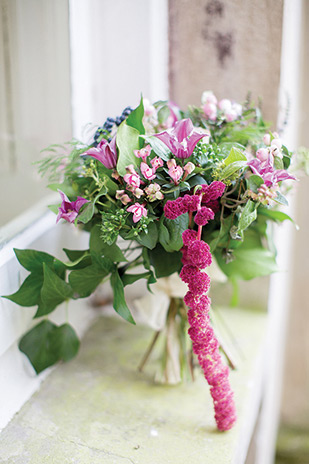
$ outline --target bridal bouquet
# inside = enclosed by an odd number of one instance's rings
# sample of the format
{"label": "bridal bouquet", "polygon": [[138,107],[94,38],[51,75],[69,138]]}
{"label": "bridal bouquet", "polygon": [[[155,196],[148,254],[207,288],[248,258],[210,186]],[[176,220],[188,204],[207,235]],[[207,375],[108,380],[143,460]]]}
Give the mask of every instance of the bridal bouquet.
{"label": "bridal bouquet", "polygon": [[17,292],[5,297],[22,306],[37,306],[35,317],[41,321],[20,340],[19,348],[28,356],[37,373],[60,360],[68,361],[78,352],[79,340],[70,324],[56,325],[45,317],[66,300],[89,297],[103,281],[109,279],[114,293],[113,306],[116,312],[133,325],[134,320],[125,299],[124,287],[145,278],[149,289],[156,279],[178,273],[189,289],[184,296],[192,348],[211,388],[217,425],[220,430],[229,430],[237,418],[229,380],[229,370],[219,354],[219,343],[212,327],[209,315],[210,300],[207,294],[211,281],[205,270],[214,260],[229,279],[250,279],[276,271],[275,253],[268,241],[268,221],[279,222],[292,219],[276,206],[288,204],[284,194],[294,176],[288,172],[292,155],[277,133],[268,132],[259,110],[248,101],[243,106],[226,99],[219,101],[211,91],[203,93],[201,106],[181,111],[173,102],[159,101],[153,104],[142,98],[137,109],[126,108],[120,117],[107,119],[96,131],[89,145],[74,141],[66,146],[51,146],[48,155],[39,163],[39,171],[50,179],[50,188],[58,190],[60,204],[53,207],[58,221],[63,220],[89,231],[89,248],[85,250],[64,250],[68,259],[64,262],[46,253],[33,250],[15,250],[17,259],[30,273]]}

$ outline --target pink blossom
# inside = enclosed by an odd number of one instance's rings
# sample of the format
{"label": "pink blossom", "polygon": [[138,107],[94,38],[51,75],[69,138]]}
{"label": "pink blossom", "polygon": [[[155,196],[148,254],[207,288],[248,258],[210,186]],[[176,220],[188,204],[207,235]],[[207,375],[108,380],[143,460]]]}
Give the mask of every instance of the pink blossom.
{"label": "pink blossom", "polygon": [[142,159],[145,163],[147,158],[150,155],[151,151],[151,146],[148,144],[147,146],[139,150],[134,150],[135,157],[142,158]]}
{"label": "pink blossom", "polygon": [[165,205],[164,208],[164,214],[166,218],[171,219],[175,219],[186,212],[187,212],[186,208],[183,206],[183,202],[181,197],[180,197],[175,200],[168,200]]}
{"label": "pink blossom", "polygon": [[118,199],[125,205],[132,201],[128,195],[126,194],[124,190],[117,190],[115,195],[116,199]]}
{"label": "pink blossom", "polygon": [[195,165],[191,162],[189,162],[183,167],[185,168],[183,168],[187,175],[191,174],[194,170],[195,169]]}
{"label": "pink blossom", "polygon": [[192,242],[188,245],[188,253],[190,257],[192,264],[200,268],[201,269],[203,269],[211,264],[212,260],[212,255],[211,257],[210,249],[208,244],[201,240],[197,240]]}
{"label": "pink blossom", "polygon": [[174,167],[170,167],[168,171],[168,173],[176,185],[179,181],[181,178],[183,174],[183,168],[182,170],[181,166],[176,166]]}
{"label": "pink blossom", "polygon": [[127,208],[127,211],[133,213],[133,222],[135,223],[139,221],[143,216],[146,217],[147,217],[147,210],[143,205],[139,203],[135,203],[135,204]]}
{"label": "pink blossom", "polygon": [[266,148],[261,148],[257,150],[256,154],[256,158],[257,158],[261,161],[266,161],[268,158],[269,154],[269,150]]}
{"label": "pink blossom", "polygon": [[190,195],[186,194],[183,198],[183,203],[184,207],[188,212],[192,212],[197,211],[200,205],[201,199],[202,198],[198,195]]}
{"label": "pink blossom", "polygon": [[159,168],[163,166],[163,164],[164,164],[162,159],[157,156],[154,158],[153,158],[150,162],[152,166],[155,171]]}
{"label": "pink blossom", "polygon": [[162,200],[164,197],[163,193],[160,191],[161,189],[160,185],[156,183],[152,183],[145,188],[145,193],[146,193],[148,197],[150,202],[157,200]]}
{"label": "pink blossom", "polygon": [[196,231],[192,229],[186,229],[182,234],[183,243],[186,247],[187,246],[194,241],[197,240],[197,231]]}
{"label": "pink blossom", "polygon": [[211,120],[216,120],[217,116],[217,107],[215,104],[211,103],[205,103],[207,104],[203,105],[203,110],[206,117]]}
{"label": "pink blossom", "polygon": [[231,110],[232,108],[232,104],[230,100],[228,99],[223,99],[219,101],[218,105],[219,109],[223,111],[223,112],[227,112]]}
{"label": "pink blossom", "polygon": [[217,105],[217,99],[213,92],[211,91],[204,91],[202,95],[201,100],[202,104],[211,103],[215,105]]}
{"label": "pink blossom", "polygon": [[130,165],[125,169],[127,170],[127,174],[125,174],[123,178],[124,180],[128,185],[129,186],[136,188],[136,187],[140,187],[140,183],[141,183],[140,177],[135,170],[133,166],[134,165]]}
{"label": "pink blossom", "polygon": [[296,180],[296,178],[288,173],[285,169],[277,170],[274,167],[273,156],[269,153],[267,160],[263,161],[257,158],[250,161],[247,164],[251,169],[253,173],[259,176],[263,179],[266,186],[269,187],[276,187],[277,183],[288,179]]}
{"label": "pink blossom", "polygon": [[270,145],[271,139],[270,134],[265,134],[263,137],[263,141],[265,145]]}
{"label": "pink blossom", "polygon": [[157,177],[156,176],[155,169],[151,169],[145,162],[142,162],[140,166],[141,172],[143,176],[146,180],[152,180]]}
{"label": "pink blossom", "polygon": [[206,225],[209,221],[210,220],[214,219],[214,212],[209,208],[205,206],[202,206],[197,212],[194,218],[195,223],[200,226],[202,226]]}

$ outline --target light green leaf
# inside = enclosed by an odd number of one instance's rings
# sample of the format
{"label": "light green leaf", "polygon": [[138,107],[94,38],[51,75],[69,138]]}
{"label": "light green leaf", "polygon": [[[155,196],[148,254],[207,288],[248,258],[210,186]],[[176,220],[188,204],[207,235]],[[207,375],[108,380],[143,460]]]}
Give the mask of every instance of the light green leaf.
{"label": "light green leaf", "polygon": [[126,174],[126,167],[132,163],[136,168],[139,164],[139,159],[134,154],[134,150],[139,150],[139,131],[128,125],[124,121],[119,127],[117,132],[116,141],[118,147],[119,153],[117,165],[117,170],[120,175],[123,176]]}
{"label": "light green leaf", "polygon": [[233,162],[227,166],[219,173],[218,180],[224,180],[231,176],[236,172],[246,167],[247,166],[247,162],[245,161],[237,161]]}
{"label": "light green leaf", "polygon": [[253,202],[252,200],[248,200],[245,206],[242,211],[239,221],[238,226],[238,232],[243,232],[257,217],[257,211],[258,203]]}
{"label": "light green leaf", "polygon": [[275,201],[280,204],[287,206],[288,206],[288,202],[285,196],[283,195],[278,191],[276,193],[276,197],[274,198],[274,202]]}
{"label": "light green leaf", "polygon": [[166,161],[170,159],[171,152],[170,151],[168,147],[160,140],[156,137],[152,136],[143,136],[143,137],[146,141],[148,143],[151,145],[152,149],[157,156]]}
{"label": "light green leaf", "polygon": [[128,126],[130,126],[138,130],[139,134],[145,134],[145,129],[143,124],[144,108],[142,95],[141,98],[139,106],[132,111],[127,118],[126,122]]}
{"label": "light green leaf", "polygon": [[243,161],[247,162],[247,160],[246,156],[239,148],[233,147],[232,147],[228,156],[224,161],[224,164],[227,166],[235,162],[239,161]]}
{"label": "light green leaf", "polygon": [[82,212],[78,215],[76,219],[84,224],[88,223],[92,218],[94,213],[94,203],[90,202],[88,202],[83,208]]}

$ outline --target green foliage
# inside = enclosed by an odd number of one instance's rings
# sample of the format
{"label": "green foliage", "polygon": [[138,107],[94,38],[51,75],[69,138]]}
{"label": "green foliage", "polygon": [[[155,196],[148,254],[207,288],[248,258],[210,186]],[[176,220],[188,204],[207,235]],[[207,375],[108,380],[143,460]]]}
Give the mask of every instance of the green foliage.
{"label": "green foliage", "polygon": [[50,366],[61,360],[68,361],[74,357],[78,351],[80,342],[73,328],[68,324],[58,326],[47,320],[43,320],[22,337],[19,343],[19,349],[28,357],[36,372],[39,373]]}
{"label": "green foliage", "polygon": [[233,260],[226,262],[225,250],[220,249],[216,249],[215,256],[218,264],[222,271],[230,278],[246,280],[250,280],[256,277],[268,275],[277,271],[275,256],[271,251],[263,247],[259,235],[256,231],[247,229],[244,240],[240,245],[240,246],[233,250]]}
{"label": "green foliage", "polygon": [[114,297],[113,306],[116,312],[123,318],[130,323],[135,324],[135,322],[129,309],[126,303],[124,293],[124,285],[120,277],[117,269],[113,269],[111,277],[111,285],[113,289]]}
{"label": "green foliage", "polygon": [[154,267],[156,278],[165,277],[169,276],[175,272],[179,272],[181,268],[181,259],[182,255],[181,252],[169,252],[165,251],[163,247],[159,244],[152,250],[149,250],[149,256],[151,265]]}
{"label": "green foliage", "polygon": [[186,213],[173,220],[168,219],[163,216],[161,217],[159,229],[159,242],[167,252],[179,251],[183,245],[182,236],[183,231],[187,229],[189,224],[189,220],[188,213]]}
{"label": "green foliage", "polygon": [[123,176],[126,174],[126,167],[132,163],[136,168],[138,166],[140,161],[134,154],[134,150],[139,149],[139,131],[136,129],[126,124],[125,120],[119,127],[117,133],[116,142],[118,147],[119,153],[117,164],[117,170],[120,175]]}
{"label": "green foliage", "polygon": [[[139,106],[129,114],[126,121],[127,125],[133,127],[133,128],[138,130],[139,134],[143,135],[144,133],[145,135],[145,129],[143,124],[144,108],[142,95],[141,98]],[[140,149],[142,146],[141,144]]]}

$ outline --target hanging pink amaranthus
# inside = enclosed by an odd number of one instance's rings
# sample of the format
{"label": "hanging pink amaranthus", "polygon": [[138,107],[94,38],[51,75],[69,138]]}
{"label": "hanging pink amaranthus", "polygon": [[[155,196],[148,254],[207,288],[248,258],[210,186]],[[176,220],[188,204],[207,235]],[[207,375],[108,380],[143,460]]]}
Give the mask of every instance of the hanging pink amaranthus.
{"label": "hanging pink amaranthus", "polygon": [[195,195],[186,195],[175,200],[171,200],[166,203],[164,211],[167,218],[174,219],[185,212],[189,212],[190,218],[195,211],[194,220],[198,226],[198,231],[191,229],[185,230],[182,235],[183,240],[182,257],[183,266],[179,277],[188,285],[189,290],[184,298],[185,304],[189,307],[188,320],[190,327],[188,332],[192,341],[193,352],[197,355],[198,360],[207,381],[210,386],[210,392],[213,399],[215,412],[215,419],[219,430],[224,431],[229,430],[236,421],[236,411],[232,392],[229,382],[229,368],[222,361],[219,351],[219,343],[210,324],[209,312],[210,300],[206,294],[210,286],[210,278],[203,270],[211,264],[212,258],[208,244],[201,240],[202,226],[207,224],[209,220],[214,219],[214,211],[210,208],[201,204],[210,204],[217,200],[223,194],[225,187],[223,183],[215,181],[209,185],[202,185]]}

